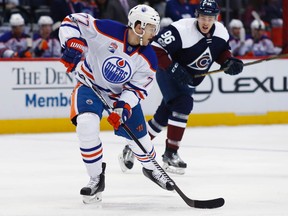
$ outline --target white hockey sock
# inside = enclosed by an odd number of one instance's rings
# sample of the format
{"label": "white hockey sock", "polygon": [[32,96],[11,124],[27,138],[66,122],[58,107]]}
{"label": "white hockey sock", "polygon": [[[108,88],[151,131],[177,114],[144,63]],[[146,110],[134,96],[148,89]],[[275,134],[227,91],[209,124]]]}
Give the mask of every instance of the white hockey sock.
{"label": "white hockey sock", "polygon": [[102,156],[103,158],[102,149],[102,145],[101,141],[99,137],[99,128],[100,120],[99,116],[93,113],[86,113],[79,115],[77,118],[77,124],[76,131],[78,136],[80,148],[81,153],[83,161],[87,169],[88,175],[93,178],[94,178],[101,174],[102,170]]}
{"label": "white hockey sock", "polygon": [[[140,148],[133,140],[127,140],[129,145],[135,156],[146,169],[150,169],[151,170],[155,169],[155,167],[154,165],[146,155]],[[156,157],[156,153],[153,145],[148,134],[145,135],[145,136],[139,139],[140,142],[148,153],[154,158]]]}

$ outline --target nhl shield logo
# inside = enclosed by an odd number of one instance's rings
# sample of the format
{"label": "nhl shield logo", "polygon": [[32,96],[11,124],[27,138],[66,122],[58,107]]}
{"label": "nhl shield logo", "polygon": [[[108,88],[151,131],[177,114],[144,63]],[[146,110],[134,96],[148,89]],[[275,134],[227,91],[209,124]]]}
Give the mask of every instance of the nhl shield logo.
{"label": "nhl shield logo", "polygon": [[107,59],[106,59],[102,67],[102,73],[104,78],[109,82],[117,84],[126,82],[131,76],[132,72],[131,67],[128,62],[124,59],[119,57],[111,57]]}
{"label": "nhl shield logo", "polygon": [[115,51],[118,47],[118,45],[114,42],[113,42],[109,45],[108,50],[112,53],[116,52]]}

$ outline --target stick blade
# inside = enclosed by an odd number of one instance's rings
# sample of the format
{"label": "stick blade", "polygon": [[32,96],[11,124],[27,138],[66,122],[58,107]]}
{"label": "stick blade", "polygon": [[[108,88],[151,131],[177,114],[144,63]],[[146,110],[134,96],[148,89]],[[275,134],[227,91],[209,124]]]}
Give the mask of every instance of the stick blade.
{"label": "stick blade", "polygon": [[210,209],[222,207],[225,203],[225,200],[222,198],[215,198],[217,199],[205,200],[195,200],[194,203],[194,207],[197,208],[206,209]]}
{"label": "stick blade", "polygon": [[207,200],[199,200],[191,199],[184,194],[178,186],[174,183],[174,188],[176,191],[185,202],[188,206],[195,208],[208,209],[218,208],[223,206],[225,202],[226,201],[222,198],[219,198]]}

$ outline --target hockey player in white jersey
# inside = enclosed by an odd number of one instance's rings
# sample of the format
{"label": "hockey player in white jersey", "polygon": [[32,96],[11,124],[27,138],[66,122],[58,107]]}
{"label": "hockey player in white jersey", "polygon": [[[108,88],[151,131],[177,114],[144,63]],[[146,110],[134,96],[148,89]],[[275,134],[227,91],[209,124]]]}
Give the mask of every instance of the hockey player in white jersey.
{"label": "hockey player in white jersey", "polygon": [[[221,23],[217,21],[219,10],[218,4],[213,0],[202,0],[196,12],[196,18],[188,18],[177,21],[165,28],[155,37],[155,41],[152,44],[158,58],[159,67],[156,74],[157,82],[162,93],[163,99],[152,119],[148,121],[148,131],[152,139],[160,133],[164,127],[167,127],[166,149],[162,156],[164,164],[163,167],[166,171],[178,174],[184,174],[187,165],[179,156],[178,151],[187,123],[188,117],[193,107],[193,94],[195,87],[199,85],[205,77],[195,78],[193,76],[199,74],[207,73],[209,69],[214,61],[220,64],[226,74],[233,75],[239,74],[243,68],[243,62],[232,56],[228,42],[229,36],[227,29]],[[126,146],[121,154],[123,159],[123,166],[127,168],[121,170],[125,171],[133,167],[133,155],[130,153],[129,146]]]}
{"label": "hockey player in white jersey", "polygon": [[115,134],[126,138],[129,146],[143,166],[143,174],[161,187],[168,190],[173,190],[173,187],[137,145],[126,133],[120,125],[124,122],[154,159],[156,154],[147,131],[144,116],[139,102],[146,98],[151,88],[157,67],[157,58],[150,43],[159,30],[160,17],[158,13],[152,8],[146,5],[138,5],[129,11],[128,18],[129,22],[127,26],[111,20],[98,20],[87,14],[83,13],[69,15],[63,21],[60,28],[59,35],[62,47],[65,48],[61,61],[65,66],[68,72],[74,71],[82,56],[86,55],[84,61],[76,72],[79,81],[73,91],[71,98],[71,121],[75,124],[80,146],[80,151],[90,179],[89,184],[80,190],[84,203],[90,203],[101,200],[101,193],[105,187],[105,164],[102,160],[103,154],[103,146],[99,137],[100,129],[100,122],[104,108],[102,102],[80,77],[84,76],[89,79],[107,101],[114,109],[108,117],[108,121],[115,128]]}

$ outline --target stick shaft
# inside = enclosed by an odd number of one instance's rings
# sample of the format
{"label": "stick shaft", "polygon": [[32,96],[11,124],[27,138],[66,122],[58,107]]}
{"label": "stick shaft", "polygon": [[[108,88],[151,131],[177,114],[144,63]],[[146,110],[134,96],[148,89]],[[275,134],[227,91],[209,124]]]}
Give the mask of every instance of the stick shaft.
{"label": "stick shaft", "polygon": [[[266,61],[274,60],[276,59],[283,58],[288,56],[288,53],[284,53],[286,54],[282,54],[273,56],[267,58],[261,59],[246,63],[243,64],[243,66],[248,66],[260,63]],[[195,78],[204,76],[216,73],[222,72],[227,69],[226,68],[222,68],[224,69],[221,69],[210,71],[206,73],[200,74],[198,74],[194,76]]]}

